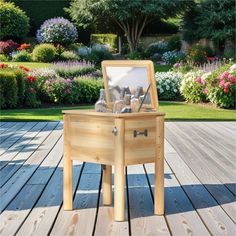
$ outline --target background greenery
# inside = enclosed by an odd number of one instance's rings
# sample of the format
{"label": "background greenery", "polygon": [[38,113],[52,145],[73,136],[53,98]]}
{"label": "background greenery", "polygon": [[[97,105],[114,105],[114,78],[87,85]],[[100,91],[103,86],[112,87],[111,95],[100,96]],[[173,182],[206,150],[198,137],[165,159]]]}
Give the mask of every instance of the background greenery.
{"label": "background greenery", "polygon": [[[166,120],[201,120],[208,121],[206,120],[219,121],[236,120],[236,114],[234,110],[227,110],[214,108],[201,105],[193,104],[189,104],[178,102],[167,102],[161,101],[159,110],[166,113]],[[23,109],[5,110],[1,110],[1,115],[0,120],[5,121],[11,121],[13,120],[22,121],[39,120],[37,121],[46,120],[62,120],[62,110],[79,109],[94,109],[93,105],[88,106],[55,107],[35,109]]]}

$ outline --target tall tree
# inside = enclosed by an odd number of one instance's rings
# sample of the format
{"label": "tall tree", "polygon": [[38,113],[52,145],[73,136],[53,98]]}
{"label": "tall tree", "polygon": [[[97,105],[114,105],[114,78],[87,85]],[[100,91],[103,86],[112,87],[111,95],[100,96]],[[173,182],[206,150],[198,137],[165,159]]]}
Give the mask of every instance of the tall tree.
{"label": "tall tree", "polygon": [[72,19],[79,27],[88,28],[93,28],[93,24],[101,23],[106,24],[111,21],[115,22],[120,28],[124,33],[127,39],[129,46],[131,52],[137,49],[140,38],[145,27],[151,22],[159,18],[164,18],[173,17],[183,12],[183,11],[187,6],[189,1],[171,0],[72,0],[70,7],[65,10],[70,14]]}

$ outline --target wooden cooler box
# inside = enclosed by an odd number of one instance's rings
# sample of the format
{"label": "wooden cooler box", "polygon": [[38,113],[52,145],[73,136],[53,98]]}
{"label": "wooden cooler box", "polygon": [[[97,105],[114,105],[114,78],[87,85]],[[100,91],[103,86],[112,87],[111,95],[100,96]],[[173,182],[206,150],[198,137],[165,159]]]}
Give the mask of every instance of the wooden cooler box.
{"label": "wooden cooler box", "polygon": [[155,162],[155,191],[154,214],[164,214],[164,113],[157,111],[158,107],[157,92],[153,64],[151,61],[103,61],[102,65],[104,82],[108,105],[111,109],[117,95],[116,88],[125,84],[130,87],[132,92],[132,86],[141,85],[144,89],[148,89],[149,101],[145,102],[140,112],[134,113],[123,113],[117,114],[109,112],[103,113],[87,110],[71,110],[63,111],[64,129],[64,210],[73,210],[72,181],[72,170],[73,160],[79,160],[85,162],[99,163],[105,165],[103,169],[103,204],[107,205],[112,204],[112,177],[111,166],[114,165],[114,221],[125,221],[125,192],[124,188],[125,182],[125,167],[129,165]]}

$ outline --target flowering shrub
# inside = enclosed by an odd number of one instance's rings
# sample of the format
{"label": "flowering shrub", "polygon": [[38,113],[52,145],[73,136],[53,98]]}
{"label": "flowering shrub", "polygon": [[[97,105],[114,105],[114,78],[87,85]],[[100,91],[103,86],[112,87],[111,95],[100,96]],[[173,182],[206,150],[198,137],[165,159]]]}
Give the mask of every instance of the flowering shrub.
{"label": "flowering shrub", "polygon": [[52,67],[59,76],[65,78],[72,78],[77,76],[81,76],[95,71],[96,70],[93,64],[89,62],[81,61],[83,62],[79,62],[73,61],[75,62],[58,62],[54,63]]}
{"label": "flowering shrub", "polygon": [[166,42],[162,41],[159,41],[155,43],[151,43],[148,47],[146,51],[147,56],[150,57],[157,53],[158,53],[162,54],[168,50],[168,44]]}
{"label": "flowering shrub", "polygon": [[63,45],[70,44],[76,41],[78,34],[77,30],[73,24],[68,20],[61,17],[56,17],[58,18],[53,18],[45,21],[37,32],[37,39],[39,43],[48,43],[59,44]]}
{"label": "flowering shrub", "polygon": [[204,47],[198,44],[195,44],[197,45],[193,45],[190,49],[189,51],[188,58],[189,60],[196,64],[202,64],[207,61],[207,55],[205,50]]}
{"label": "flowering shrub", "polygon": [[40,104],[40,102],[37,97],[37,78],[33,76],[27,75],[25,86],[25,94],[24,105],[28,107],[38,107]]}
{"label": "flowering shrub", "polygon": [[209,74],[205,74],[205,76],[201,77],[202,75],[203,74],[198,71],[196,73],[195,71],[191,71],[184,75],[184,76],[181,83],[180,90],[181,93],[187,102],[198,103],[206,100],[206,92],[207,94],[206,85],[206,79],[208,75]]}
{"label": "flowering shrub", "polygon": [[33,60],[35,61],[42,62],[51,62],[55,59],[56,53],[56,49],[53,45],[49,44],[40,44],[35,47],[32,53]]}
{"label": "flowering shrub", "polygon": [[180,93],[179,89],[182,76],[182,74],[177,72],[178,73],[174,72],[168,71],[170,72],[157,72],[155,75],[155,77],[157,82],[157,86],[159,99],[166,100],[173,100],[177,98],[180,94]]}
{"label": "flowering shrub", "polygon": [[235,64],[230,67],[230,65],[227,65],[219,69],[212,73],[208,80],[207,89],[207,96],[211,102],[221,107],[227,108],[232,107],[235,105],[236,85],[236,64]]}
{"label": "flowering shrub", "polygon": [[15,42],[12,40],[8,40],[6,41],[0,41],[0,54],[8,54],[8,55],[17,49],[19,45]]}
{"label": "flowering shrub", "polygon": [[169,51],[165,52],[162,56],[162,60],[168,64],[173,64],[177,62],[179,62],[185,59],[185,54],[183,52],[179,51]]}

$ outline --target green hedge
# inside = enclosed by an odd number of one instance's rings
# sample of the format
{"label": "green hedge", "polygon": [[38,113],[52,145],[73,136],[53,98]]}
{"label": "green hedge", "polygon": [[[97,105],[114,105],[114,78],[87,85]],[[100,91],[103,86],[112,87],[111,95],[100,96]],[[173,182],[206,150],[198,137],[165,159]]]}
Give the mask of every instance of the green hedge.
{"label": "green hedge", "polygon": [[105,44],[110,46],[113,52],[115,52],[117,49],[117,41],[118,39],[117,35],[113,34],[91,34],[91,43],[94,44]]}
{"label": "green hedge", "polygon": [[0,107],[3,108],[13,108],[17,106],[18,100],[18,95],[17,97],[18,90],[16,76],[14,72],[15,71],[5,70],[0,70]]}

